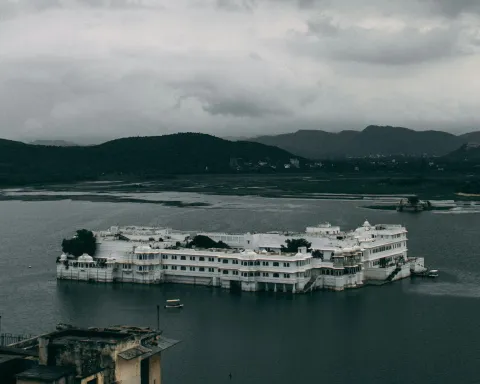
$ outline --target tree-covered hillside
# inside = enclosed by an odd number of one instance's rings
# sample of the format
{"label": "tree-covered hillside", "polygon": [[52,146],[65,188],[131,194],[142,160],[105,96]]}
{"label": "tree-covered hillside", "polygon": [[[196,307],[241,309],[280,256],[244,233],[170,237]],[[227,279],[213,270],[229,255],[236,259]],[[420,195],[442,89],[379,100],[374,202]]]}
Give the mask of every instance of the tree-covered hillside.
{"label": "tree-covered hillside", "polygon": [[[59,147],[30,145],[14,141],[0,140],[0,184],[20,184],[79,181],[114,175],[141,177],[156,177],[163,175],[198,173],[227,173],[240,170],[254,170],[279,171],[292,159],[297,157],[279,148],[252,142],[232,142],[208,135],[197,133],[180,133],[171,135],[152,137],[137,137],[118,139],[97,146],[81,147]],[[299,158],[301,164],[306,161]]]}

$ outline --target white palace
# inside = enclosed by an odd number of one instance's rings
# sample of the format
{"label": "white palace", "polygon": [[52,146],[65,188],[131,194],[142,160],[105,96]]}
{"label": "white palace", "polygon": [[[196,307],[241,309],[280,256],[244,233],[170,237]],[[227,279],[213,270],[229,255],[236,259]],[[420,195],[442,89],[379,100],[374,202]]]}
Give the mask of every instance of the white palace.
{"label": "white palace", "polygon": [[[166,228],[144,227],[112,227],[108,230],[96,232],[97,248],[95,256],[82,255],[77,258],[64,254],[57,259],[57,278],[101,282],[125,282],[151,284],[170,283],[197,284],[248,291],[286,291],[296,293],[319,289],[341,290],[360,287],[371,281],[391,281],[407,277],[412,273],[425,270],[423,258],[408,258],[407,253],[407,229],[400,225],[372,225],[366,220],[363,225],[352,231],[341,231],[340,227],[327,224],[309,227],[302,233],[275,232],[239,234],[177,231]],[[194,249],[186,247],[187,242],[197,235],[209,236],[212,240],[225,242],[231,249]],[[282,252],[282,246],[290,239],[304,239],[311,243],[311,248],[301,247],[294,253]]]}

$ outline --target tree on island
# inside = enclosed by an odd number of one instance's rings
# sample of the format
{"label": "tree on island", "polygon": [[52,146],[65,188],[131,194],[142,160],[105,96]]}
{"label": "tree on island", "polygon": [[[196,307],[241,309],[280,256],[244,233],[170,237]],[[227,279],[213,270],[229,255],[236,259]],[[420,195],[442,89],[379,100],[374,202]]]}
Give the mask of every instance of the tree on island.
{"label": "tree on island", "polygon": [[188,244],[187,242],[187,246],[188,248],[192,248],[194,247],[207,249],[211,248],[215,248],[228,249],[230,248],[227,244],[221,241],[217,242],[210,238],[210,237],[202,235],[196,235]]}
{"label": "tree on island", "polygon": [[64,239],[62,242],[62,250],[65,254],[69,254],[76,257],[87,254],[94,257],[96,250],[96,240],[93,232],[85,229],[81,229],[76,231],[76,235],[70,239]]}
{"label": "tree on island", "polygon": [[302,238],[298,239],[288,239],[285,241],[287,245],[288,246],[281,245],[281,251],[283,252],[292,253],[296,253],[300,247],[306,247],[308,251],[311,247],[311,243],[306,240]]}

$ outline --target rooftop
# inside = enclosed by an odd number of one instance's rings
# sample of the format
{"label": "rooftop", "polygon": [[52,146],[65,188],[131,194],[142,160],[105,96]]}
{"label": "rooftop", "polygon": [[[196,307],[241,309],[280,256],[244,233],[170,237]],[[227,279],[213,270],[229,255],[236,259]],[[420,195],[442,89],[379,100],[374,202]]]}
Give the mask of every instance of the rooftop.
{"label": "rooftop", "polygon": [[126,360],[130,360],[137,357],[141,357],[143,359],[149,357],[165,350],[179,343],[179,341],[160,336],[153,340],[147,340],[142,343],[142,345],[137,346],[130,349],[122,352],[117,355]]}
{"label": "rooftop", "polygon": [[57,380],[68,375],[75,374],[75,368],[73,367],[49,366],[39,365],[25,371],[21,373],[16,375],[17,379],[27,380],[31,380],[37,382],[50,382],[54,380]]}
{"label": "rooftop", "polygon": [[0,364],[4,362],[12,360],[16,358],[38,357],[38,353],[35,351],[29,351],[21,348],[17,348],[6,346],[0,346]]}
{"label": "rooftop", "polygon": [[13,360],[17,359],[22,358],[22,356],[6,354],[0,353],[0,365],[10,361]]}
{"label": "rooftop", "polygon": [[59,344],[80,343],[96,343],[117,344],[118,342],[132,337],[130,333],[111,332],[93,329],[65,329],[46,335],[52,344],[61,345]]}
{"label": "rooftop", "polygon": [[114,345],[121,344],[126,341],[136,341],[137,345],[129,350],[123,351],[118,355],[126,360],[141,356],[143,358],[156,354],[180,342],[179,341],[166,338],[162,336],[162,332],[145,327],[123,326],[116,326],[105,328],[93,328],[83,329],[64,324],[60,324],[57,331],[43,336],[50,340],[50,344],[55,345],[80,344],[88,345],[88,348],[97,343]]}

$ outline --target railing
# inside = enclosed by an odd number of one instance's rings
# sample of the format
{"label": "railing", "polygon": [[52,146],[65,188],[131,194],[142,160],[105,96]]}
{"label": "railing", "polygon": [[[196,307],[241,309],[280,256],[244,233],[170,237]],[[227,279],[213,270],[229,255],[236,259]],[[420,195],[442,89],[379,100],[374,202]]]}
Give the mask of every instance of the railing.
{"label": "railing", "polygon": [[24,334],[1,333],[0,336],[0,346],[8,346],[8,345],[16,343],[29,339],[33,337],[32,335]]}
{"label": "railing", "polygon": [[390,274],[386,279],[386,281],[392,281],[395,276],[402,270],[402,267],[399,265],[396,266],[396,267]]}
{"label": "railing", "polygon": [[303,292],[305,293],[311,290],[313,290],[313,287],[316,281],[318,276],[311,276],[310,280],[307,283],[304,287]]}

